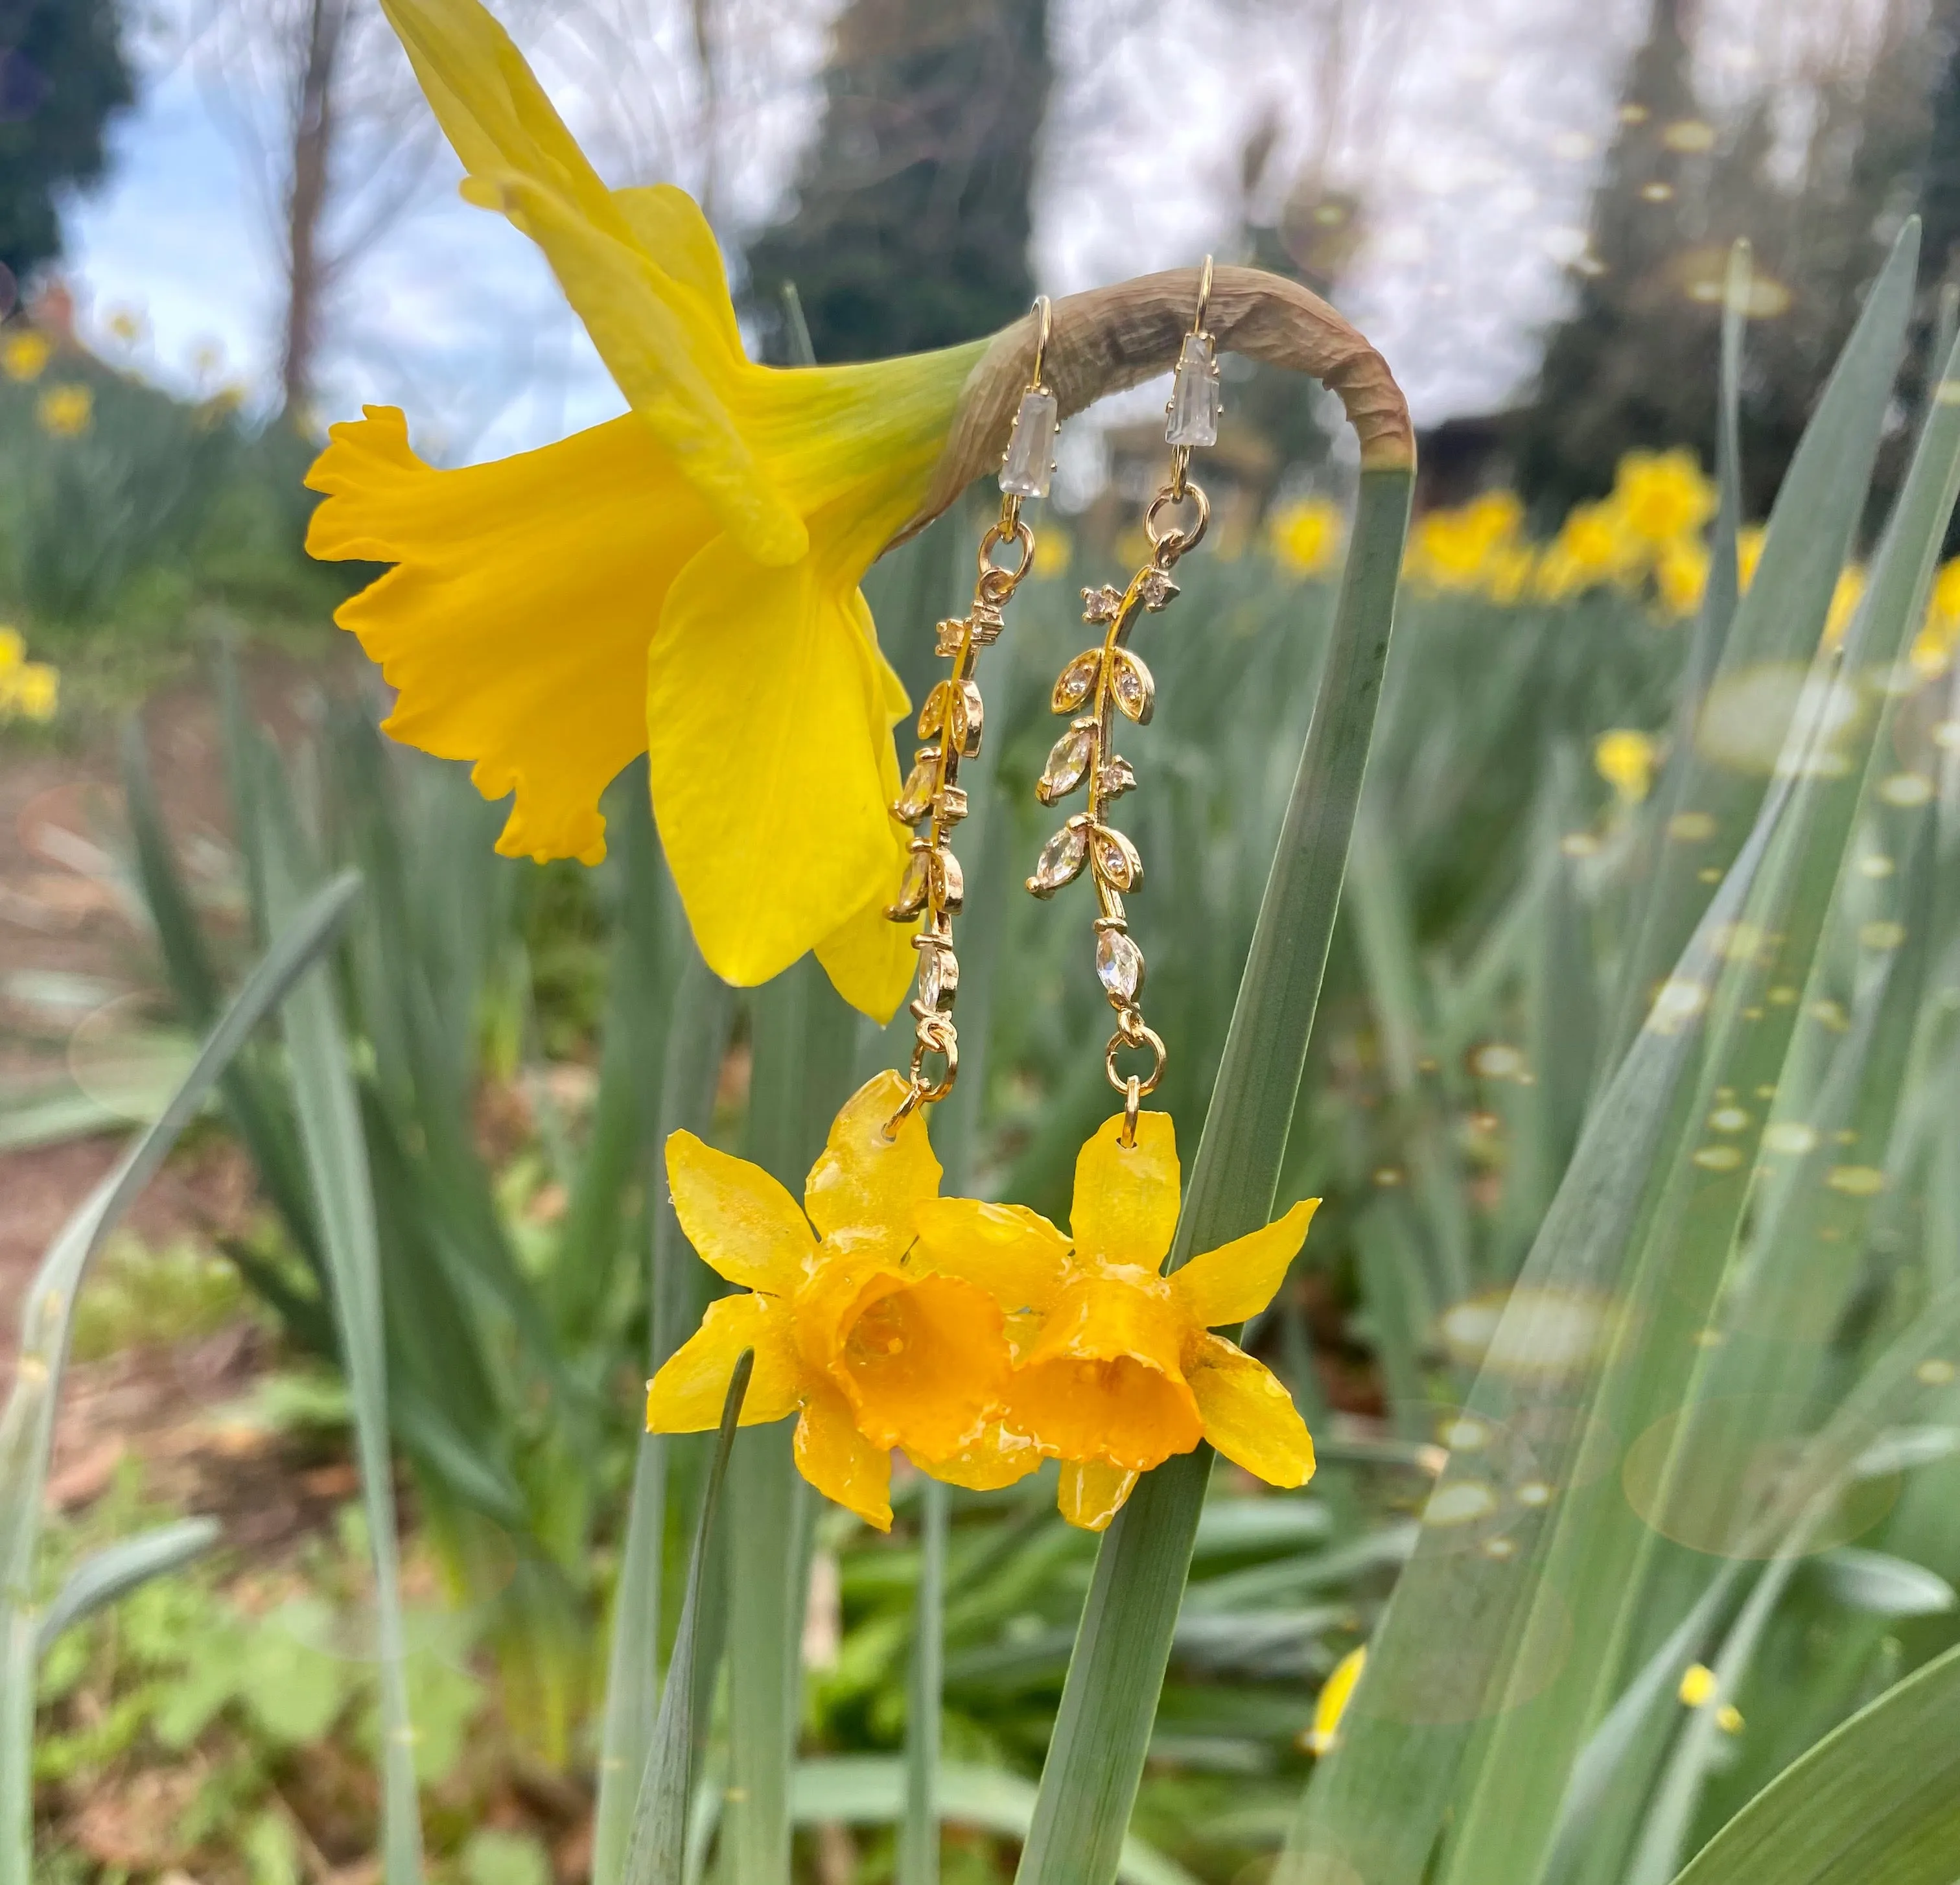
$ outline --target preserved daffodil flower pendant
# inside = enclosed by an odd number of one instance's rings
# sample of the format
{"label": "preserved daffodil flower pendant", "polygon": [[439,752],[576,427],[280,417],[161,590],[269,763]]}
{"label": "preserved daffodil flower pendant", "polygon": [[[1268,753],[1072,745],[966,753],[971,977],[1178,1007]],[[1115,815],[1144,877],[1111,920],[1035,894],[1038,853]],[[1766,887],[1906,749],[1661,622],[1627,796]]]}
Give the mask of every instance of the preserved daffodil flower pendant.
{"label": "preserved daffodil flower pendant", "polygon": [[1303,1242],[1318,1200],[1303,1202],[1271,1224],[1162,1275],[1180,1206],[1179,1173],[1170,1118],[1145,1112],[1130,1145],[1114,1117],[1083,1147],[1077,1163],[1071,1237],[1025,1208],[937,1196],[940,1173],[921,1112],[891,1123],[907,1089],[902,1075],[882,1073],[846,1103],[808,1180],[802,1207],[762,1170],[678,1132],[667,1147],[670,1188],[680,1224],[702,1258],[743,1292],[723,1298],[649,1386],[648,1421],[651,1431],[700,1431],[714,1425],[733,1365],[746,1348],[756,1355],[744,1425],[798,1415],[794,1453],[806,1479],[875,1527],[889,1526],[889,1452],[895,1446],[934,1477],[979,1490],[1013,1483],[1052,1457],[1062,1463],[1058,1504],[1071,1523],[1099,1530],[1121,1507],[1140,1473],[1206,1441],[1246,1470],[1280,1487],[1303,1485],[1315,1469],[1312,1439],[1282,1385],[1263,1364],[1214,1330],[1244,1322],[1270,1301]]}

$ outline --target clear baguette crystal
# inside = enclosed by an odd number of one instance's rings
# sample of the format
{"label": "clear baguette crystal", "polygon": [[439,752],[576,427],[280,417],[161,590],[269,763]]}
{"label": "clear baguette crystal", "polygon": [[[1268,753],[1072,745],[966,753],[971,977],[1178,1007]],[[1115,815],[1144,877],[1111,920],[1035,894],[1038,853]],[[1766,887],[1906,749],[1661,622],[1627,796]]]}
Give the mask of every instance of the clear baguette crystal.
{"label": "clear baguette crystal", "polygon": [[1002,492],[1009,496],[1041,498],[1047,497],[1050,489],[1054,447],[1058,425],[1058,405],[1055,394],[1044,389],[1032,389],[1023,393],[998,482]]}
{"label": "clear baguette crystal", "polygon": [[1209,342],[1198,334],[1185,336],[1176,371],[1165,436],[1167,443],[1174,447],[1209,447],[1216,445],[1220,408],[1220,387]]}

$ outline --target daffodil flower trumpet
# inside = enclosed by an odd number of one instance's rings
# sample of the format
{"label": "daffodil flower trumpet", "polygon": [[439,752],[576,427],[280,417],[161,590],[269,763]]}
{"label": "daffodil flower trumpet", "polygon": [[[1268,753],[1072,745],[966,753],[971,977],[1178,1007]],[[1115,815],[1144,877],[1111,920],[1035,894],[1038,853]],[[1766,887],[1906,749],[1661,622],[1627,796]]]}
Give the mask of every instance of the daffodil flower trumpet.
{"label": "daffodil flower trumpet", "polygon": [[[716,239],[694,202],[673,186],[611,189],[599,178],[500,24],[477,0],[383,0],[433,110],[465,169],[465,198],[502,215],[538,244],[632,410],[621,417],[513,459],[444,470],[413,451],[404,414],[387,406],[335,426],[307,482],[324,495],[308,534],[313,555],[393,565],[338,612],[398,693],[387,731],[410,745],[469,763],[480,791],[514,800],[498,849],[510,855],[597,861],[605,853],[600,792],[638,755],[647,755],[653,809],[681,900],[708,965],[738,985],[763,982],[813,949],[845,998],[881,1020],[902,1000],[915,963],[908,935],[883,919],[906,862],[906,837],[888,810],[899,789],[892,729],[909,710],[858,585],[877,556],[942,511],[973,478],[998,469],[1035,343],[1031,320],[969,345],[899,359],[814,368],[772,368],[746,357]],[[1229,267],[1217,271],[1211,323],[1221,345],[1319,375],[1341,396],[1360,435],[1364,465],[1413,462],[1408,414],[1381,357],[1334,311],[1295,283]],[[1058,301],[1048,377],[1064,416],[1172,365],[1197,278],[1187,269]]]}

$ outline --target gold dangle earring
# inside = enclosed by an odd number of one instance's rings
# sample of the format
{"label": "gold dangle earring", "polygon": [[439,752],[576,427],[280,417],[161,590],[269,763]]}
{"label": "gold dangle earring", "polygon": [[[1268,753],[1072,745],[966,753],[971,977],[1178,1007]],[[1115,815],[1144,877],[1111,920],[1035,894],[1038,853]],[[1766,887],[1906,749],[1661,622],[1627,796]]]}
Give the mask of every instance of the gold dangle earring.
{"label": "gold dangle earring", "polygon": [[[981,751],[985,707],[975,674],[979,650],[994,644],[1002,632],[1005,606],[1032,565],[1035,537],[1020,512],[1024,501],[1049,493],[1059,416],[1057,396],[1043,378],[1052,325],[1052,306],[1045,295],[1035,301],[1036,339],[1029,379],[1018,407],[999,476],[1001,509],[978,545],[978,574],[969,614],[937,624],[937,653],[952,661],[951,673],[929,693],[916,725],[921,745],[892,814],[905,826],[925,826],[914,839],[899,896],[885,913],[896,922],[923,919],[914,944],[921,959],[911,1011],[917,1023],[907,1094],[886,1129],[889,1135],[915,1108],[945,1099],[955,1085],[959,1069],[958,1035],[952,1012],[958,989],[959,964],[953,947],[952,919],[963,908],[964,877],[950,844],[951,830],[968,813],[966,794],[957,783],[959,765]],[[934,1056],[943,1062],[943,1072],[935,1080],[925,1069]],[[1012,562],[996,562],[996,552],[1011,552]]]}
{"label": "gold dangle earring", "polygon": [[[1129,931],[1122,897],[1141,884],[1142,862],[1133,841],[1107,821],[1110,803],[1137,785],[1135,772],[1113,745],[1118,714],[1141,726],[1153,717],[1155,688],[1149,669],[1127,643],[1141,613],[1160,612],[1179,592],[1169,572],[1204,537],[1210,513],[1205,492],[1187,476],[1192,449],[1215,444],[1221,403],[1214,340],[1206,326],[1212,279],[1211,257],[1203,263],[1195,318],[1181,348],[1166,413],[1166,441],[1172,447],[1169,479],[1150,501],[1144,521],[1151,553],[1125,587],[1083,588],[1084,620],[1104,626],[1102,641],[1069,661],[1055,685],[1051,702],[1055,713],[1076,716],[1053,748],[1035,790],[1042,804],[1053,806],[1087,781],[1087,808],[1071,816],[1043,848],[1026,889],[1044,900],[1078,876],[1087,863],[1099,909],[1094,920],[1096,973],[1117,1017],[1106,1052],[1106,1074],[1125,1105],[1122,1143],[1134,1145],[1140,1103],[1161,1083],[1166,1057],[1163,1040],[1144,1022],[1138,998],[1144,981],[1144,957]],[[1145,1049],[1152,1058],[1146,1073],[1120,1073],[1117,1058],[1125,1049]],[[1172,514],[1192,506],[1188,527],[1180,526]]]}

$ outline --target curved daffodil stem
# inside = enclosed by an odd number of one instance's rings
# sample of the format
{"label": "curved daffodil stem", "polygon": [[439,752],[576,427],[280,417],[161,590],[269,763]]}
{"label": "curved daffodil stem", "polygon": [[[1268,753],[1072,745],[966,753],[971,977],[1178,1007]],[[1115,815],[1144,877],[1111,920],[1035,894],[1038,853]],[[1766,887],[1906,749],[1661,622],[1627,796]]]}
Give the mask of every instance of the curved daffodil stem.
{"label": "curved daffodil stem", "polygon": [[[1171,1266],[1264,1225],[1271,1215],[1332,931],[1386,661],[1413,477],[1412,454],[1384,463],[1381,447],[1364,469],[1341,595],[1311,725],[1265,896],[1170,1259]],[[1017,1885],[1112,1885],[1150,1738],[1208,1479],[1211,1453],[1204,1444],[1146,1475],[1104,1537],[1074,1649]],[[1348,382],[1364,399],[1373,380],[1358,373]],[[1220,271],[1228,284],[1248,271]]]}
{"label": "curved daffodil stem", "polygon": [[[1215,269],[1205,320],[1218,348],[1319,378],[1339,397],[1360,441],[1363,470],[1413,474],[1415,436],[1405,400],[1380,353],[1332,307],[1299,284],[1258,269],[1226,266]],[[1136,278],[1055,301],[1043,371],[1064,419],[1106,395],[1135,386],[1174,367],[1198,297],[1200,270],[1188,267]],[[923,503],[893,540],[902,542],[945,510],[971,481],[999,468],[1032,361],[1037,333],[1032,314],[1001,332],[970,375]]]}

